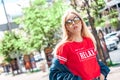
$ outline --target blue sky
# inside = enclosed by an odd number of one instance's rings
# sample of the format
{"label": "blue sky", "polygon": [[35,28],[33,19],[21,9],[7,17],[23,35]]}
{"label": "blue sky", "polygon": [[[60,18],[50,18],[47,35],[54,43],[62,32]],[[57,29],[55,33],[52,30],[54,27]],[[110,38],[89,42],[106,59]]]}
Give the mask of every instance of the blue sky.
{"label": "blue sky", "polygon": [[[20,6],[17,5],[18,2],[23,0],[4,0],[4,2],[7,14],[9,14],[11,16],[20,15],[21,14],[21,10]],[[1,0],[0,1],[0,24],[4,24],[7,23],[6,17],[5,14],[3,7],[3,5],[1,1]],[[24,1],[25,1],[26,0],[24,0]]]}

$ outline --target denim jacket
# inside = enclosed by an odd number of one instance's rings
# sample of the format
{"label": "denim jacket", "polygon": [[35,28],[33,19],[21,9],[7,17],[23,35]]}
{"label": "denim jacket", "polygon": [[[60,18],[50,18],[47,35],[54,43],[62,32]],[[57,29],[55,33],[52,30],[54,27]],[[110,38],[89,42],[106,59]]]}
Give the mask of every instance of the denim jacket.
{"label": "denim jacket", "polygon": [[[66,66],[61,64],[60,64],[58,59],[54,58],[52,62],[52,66],[51,64],[50,69],[49,80],[82,80],[81,77],[77,76],[76,76],[70,72]],[[106,78],[110,70],[108,67],[101,62],[98,62],[100,66],[101,72],[105,77]],[[105,78],[105,80],[106,80],[106,79]]]}

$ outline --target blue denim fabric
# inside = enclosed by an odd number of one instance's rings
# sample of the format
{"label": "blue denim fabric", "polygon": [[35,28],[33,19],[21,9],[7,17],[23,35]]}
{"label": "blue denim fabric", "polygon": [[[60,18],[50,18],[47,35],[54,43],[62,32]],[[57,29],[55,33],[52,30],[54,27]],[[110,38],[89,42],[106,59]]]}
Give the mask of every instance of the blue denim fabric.
{"label": "blue denim fabric", "polygon": [[[60,64],[58,60],[55,58],[54,58],[52,62],[52,66],[51,64],[50,69],[49,80],[83,80],[81,78],[72,74],[65,65]],[[105,77],[106,78],[108,74],[110,70],[107,66],[102,63],[104,62],[98,62],[100,66],[101,72]],[[104,79],[106,80],[108,79]]]}
{"label": "blue denim fabric", "polygon": [[81,78],[72,74],[65,65],[60,64],[58,60],[57,59],[53,59],[52,65],[51,65],[50,69],[49,80],[83,80]]}
{"label": "blue denim fabric", "polygon": [[103,62],[99,61],[98,62],[100,66],[100,69],[101,73],[105,76],[105,80],[107,80],[107,76],[110,71],[109,67],[104,64]]}

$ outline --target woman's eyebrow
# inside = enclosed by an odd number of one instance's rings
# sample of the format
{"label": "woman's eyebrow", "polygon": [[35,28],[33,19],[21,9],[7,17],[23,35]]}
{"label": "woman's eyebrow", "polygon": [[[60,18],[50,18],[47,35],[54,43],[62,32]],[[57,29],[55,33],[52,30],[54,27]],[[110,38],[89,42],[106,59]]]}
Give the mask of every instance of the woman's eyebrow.
{"label": "woman's eyebrow", "polygon": [[76,15],[75,15],[72,17],[65,20],[67,21],[68,20],[72,20],[77,17],[80,17]]}

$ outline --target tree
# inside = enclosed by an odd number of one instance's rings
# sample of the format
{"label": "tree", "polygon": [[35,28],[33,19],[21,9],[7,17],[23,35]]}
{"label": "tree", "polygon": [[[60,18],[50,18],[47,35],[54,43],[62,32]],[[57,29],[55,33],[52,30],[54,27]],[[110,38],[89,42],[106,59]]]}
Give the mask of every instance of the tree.
{"label": "tree", "polygon": [[62,14],[63,12],[66,8],[61,0],[58,0],[54,1],[51,5],[47,5],[49,4],[44,0],[35,0],[32,4],[31,2],[31,6],[24,9],[23,8],[23,13],[24,13],[22,18],[20,18],[19,23],[23,23],[24,25],[24,29],[30,37],[29,38],[29,43],[28,41],[29,47],[31,47],[35,49],[40,50],[41,48],[44,49],[42,48],[49,46],[47,45],[54,46],[59,38],[54,36],[56,35],[55,34],[59,33],[57,31],[61,29],[57,28],[61,25],[60,23]]}
{"label": "tree", "polygon": [[6,60],[9,64],[10,63],[12,59],[16,58],[17,60],[20,71],[22,72],[22,71],[19,61],[19,57],[22,55],[20,54],[26,50],[26,46],[24,45],[25,43],[24,37],[23,39],[22,36],[18,35],[13,32],[5,32],[5,35],[2,41],[1,42],[0,47],[1,45],[0,50],[1,52],[0,53],[4,55],[5,59],[5,62]]}

